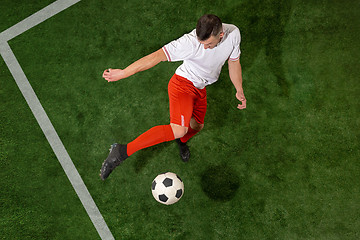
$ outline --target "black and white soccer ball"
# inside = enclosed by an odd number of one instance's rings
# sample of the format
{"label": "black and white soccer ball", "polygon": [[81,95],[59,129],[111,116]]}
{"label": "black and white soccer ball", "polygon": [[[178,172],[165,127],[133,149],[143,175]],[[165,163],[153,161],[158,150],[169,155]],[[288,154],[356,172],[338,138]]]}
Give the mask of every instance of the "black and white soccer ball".
{"label": "black and white soccer ball", "polygon": [[183,195],[184,191],[184,186],[183,182],[180,177],[175,174],[170,172],[165,172],[167,173],[160,174],[153,180],[152,185],[152,193],[154,198],[159,202],[163,204],[170,205],[175,203],[180,200],[180,199]]}

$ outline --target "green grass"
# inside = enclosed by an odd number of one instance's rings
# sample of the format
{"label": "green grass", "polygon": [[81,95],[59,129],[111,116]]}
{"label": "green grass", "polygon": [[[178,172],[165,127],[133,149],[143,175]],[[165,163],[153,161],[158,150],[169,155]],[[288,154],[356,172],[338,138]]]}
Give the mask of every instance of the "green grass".
{"label": "green grass", "polygon": [[[360,113],[358,71],[359,67],[360,5],[357,1],[172,1],[108,1],[88,0],[79,3],[10,41],[10,45],[115,238],[124,239],[359,239],[360,195],[359,191],[360,167]],[[175,143],[166,143],[135,153],[103,183],[97,175],[108,148],[114,142],[128,142],[154,125],[167,124],[169,120],[168,111],[167,84],[179,63],[163,63],[150,70],[115,83],[108,83],[100,77],[107,67],[122,68],[194,28],[197,20],[203,13],[216,13],[227,23],[233,23],[240,27],[244,89],[248,106],[243,112],[236,109],[235,93],[225,66],[218,82],[208,88],[208,110],[204,130],[190,141],[192,159],[188,164],[181,163]],[[1,182],[0,199],[0,239],[99,239],[98,235],[2,59],[0,59],[0,93],[1,103],[0,130]],[[171,206],[162,206],[152,199],[150,188],[153,177],[164,171],[176,172],[184,181],[185,193],[181,201]],[[6,0],[1,2],[0,32],[50,3],[43,0],[35,4],[19,1],[15,5]]]}

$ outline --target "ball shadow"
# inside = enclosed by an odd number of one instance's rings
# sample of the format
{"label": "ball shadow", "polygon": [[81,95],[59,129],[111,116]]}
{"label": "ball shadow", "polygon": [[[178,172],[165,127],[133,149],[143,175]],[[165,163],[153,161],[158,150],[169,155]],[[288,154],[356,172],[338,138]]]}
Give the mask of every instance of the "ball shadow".
{"label": "ball shadow", "polygon": [[201,179],[201,185],[202,189],[207,196],[212,200],[225,202],[230,200],[235,196],[240,185],[239,177],[237,175],[235,171],[230,168],[226,166],[211,166],[202,174]]}

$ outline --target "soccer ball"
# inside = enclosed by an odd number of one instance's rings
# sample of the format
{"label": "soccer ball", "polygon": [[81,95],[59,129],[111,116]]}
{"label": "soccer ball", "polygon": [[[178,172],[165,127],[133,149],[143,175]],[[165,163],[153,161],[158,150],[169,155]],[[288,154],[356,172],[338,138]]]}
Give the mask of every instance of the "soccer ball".
{"label": "soccer ball", "polygon": [[180,177],[175,174],[170,172],[165,172],[167,173],[160,174],[153,180],[152,185],[152,193],[154,198],[159,202],[163,204],[170,205],[175,203],[180,200],[184,192],[184,186],[183,182],[180,178]]}

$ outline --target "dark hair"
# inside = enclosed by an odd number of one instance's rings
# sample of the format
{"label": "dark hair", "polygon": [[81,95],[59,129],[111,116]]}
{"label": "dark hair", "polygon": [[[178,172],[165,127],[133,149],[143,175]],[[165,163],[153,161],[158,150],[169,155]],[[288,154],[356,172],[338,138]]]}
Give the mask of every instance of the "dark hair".
{"label": "dark hair", "polygon": [[203,16],[198,20],[196,28],[196,32],[197,36],[200,41],[204,41],[211,37],[212,36],[217,36],[222,30],[222,23],[220,19],[220,18],[215,15],[209,14],[207,14]]}

